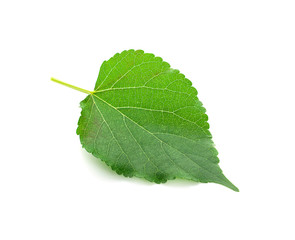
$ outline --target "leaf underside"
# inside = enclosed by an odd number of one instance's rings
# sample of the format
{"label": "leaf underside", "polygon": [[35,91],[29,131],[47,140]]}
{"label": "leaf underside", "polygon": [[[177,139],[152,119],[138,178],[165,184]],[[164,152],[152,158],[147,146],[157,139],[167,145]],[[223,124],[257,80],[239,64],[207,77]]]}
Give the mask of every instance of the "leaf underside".
{"label": "leaf underside", "polygon": [[129,177],[140,177],[156,183],[162,183],[176,178],[190,180],[203,183],[212,182],[220,184],[230,188],[235,191],[239,190],[223,174],[218,164],[218,153],[214,146],[209,130],[208,118],[205,112],[206,111],[197,97],[197,91],[189,80],[177,70],[170,68],[170,65],[152,54],[147,54],[140,50],[128,50],[114,56],[102,64],[95,87],[94,93],[89,95],[80,103],[82,110],[78,124],[77,133],[84,148],[95,156],[99,158],[119,174]]}

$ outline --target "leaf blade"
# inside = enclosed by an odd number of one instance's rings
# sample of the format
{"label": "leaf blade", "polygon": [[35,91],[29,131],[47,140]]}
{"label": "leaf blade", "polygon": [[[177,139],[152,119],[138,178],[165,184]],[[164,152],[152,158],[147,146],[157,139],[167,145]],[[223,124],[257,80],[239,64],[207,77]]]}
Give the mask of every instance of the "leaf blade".
{"label": "leaf blade", "polygon": [[[234,190],[239,191],[223,174],[218,165],[219,160],[212,139],[205,109],[197,97],[197,91],[191,86],[191,82],[177,70],[171,69],[169,64],[151,54],[146,54],[141,51],[129,50],[115,56],[108,61],[104,62],[100,70],[94,93],[90,96],[92,103],[85,99],[81,105],[82,111],[77,131],[83,146],[94,155],[100,158],[110,166],[118,173],[129,177],[136,176],[158,183],[177,178],[181,178],[201,182],[213,182],[221,184]],[[97,127],[102,133],[97,133]]]}

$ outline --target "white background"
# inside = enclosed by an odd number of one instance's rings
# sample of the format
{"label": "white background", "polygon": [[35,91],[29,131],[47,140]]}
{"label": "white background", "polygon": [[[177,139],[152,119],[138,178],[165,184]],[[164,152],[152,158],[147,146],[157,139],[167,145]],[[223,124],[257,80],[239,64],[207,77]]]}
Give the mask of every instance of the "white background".
{"label": "white background", "polygon": [[[236,1],[160,1],[60,1],[4,1],[0,2],[0,98],[1,102],[0,199],[0,239],[200,239],[205,240],[230,239],[295,239],[294,224],[294,186],[295,182],[294,129],[295,33],[295,1]],[[198,184],[182,181],[174,181],[159,185],[136,179],[130,179],[117,175],[82,149],[78,137],[75,133],[80,112],[79,103],[86,95],[51,82],[51,76],[89,90],[93,89],[101,63],[116,53],[131,48],[144,50],[159,56],[186,75],[198,90],[200,99],[207,109],[213,139],[219,152],[220,165],[227,177],[241,190],[237,193],[217,184]]]}

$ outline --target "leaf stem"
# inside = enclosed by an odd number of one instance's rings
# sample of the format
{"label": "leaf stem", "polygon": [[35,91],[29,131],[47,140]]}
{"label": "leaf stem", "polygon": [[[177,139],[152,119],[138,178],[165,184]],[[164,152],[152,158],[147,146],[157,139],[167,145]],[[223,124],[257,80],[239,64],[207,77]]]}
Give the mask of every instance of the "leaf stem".
{"label": "leaf stem", "polygon": [[61,81],[52,77],[51,76],[51,81],[55,82],[68,87],[84,93],[89,94],[93,94],[94,92],[95,91],[91,91],[83,89],[67,83]]}

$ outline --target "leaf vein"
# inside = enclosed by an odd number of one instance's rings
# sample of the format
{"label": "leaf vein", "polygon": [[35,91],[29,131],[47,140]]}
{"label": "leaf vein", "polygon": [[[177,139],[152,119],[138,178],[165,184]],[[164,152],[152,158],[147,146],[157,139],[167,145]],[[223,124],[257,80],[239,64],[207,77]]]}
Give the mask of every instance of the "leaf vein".
{"label": "leaf vein", "polygon": [[147,155],[147,154],[141,146],[133,134],[130,130],[126,123],[125,117],[126,116],[122,115],[124,123],[126,127],[126,128],[134,140],[140,148],[146,157],[148,161],[152,163],[157,169],[157,170],[161,172],[158,167]]}
{"label": "leaf vein", "polygon": [[110,74],[116,67],[119,63],[121,63],[124,59],[128,58],[127,57],[130,53],[129,51],[128,54],[127,53],[125,57],[124,57],[114,65],[104,79],[101,83],[97,88],[98,90],[99,88],[102,84],[103,84]]}
{"label": "leaf vein", "polygon": [[115,84],[116,84],[130,72],[135,68],[143,65],[144,64],[158,62],[156,61],[149,61],[147,62],[142,62],[141,64],[135,65],[131,68],[124,74],[118,79],[115,81],[111,87],[112,89]]}
{"label": "leaf vein", "polygon": [[195,125],[200,129],[206,134],[206,133],[202,128],[202,127],[197,124],[197,123],[183,117],[179,115],[174,112],[163,110],[152,109],[146,108],[137,107],[133,107],[127,106],[129,107],[116,107],[116,109],[135,109],[148,111],[157,112],[167,113],[177,116],[175,117],[181,118],[181,119],[189,122]]}
{"label": "leaf vein", "polygon": [[133,169],[134,170],[135,170],[133,165],[130,160],[128,156],[125,152],[122,147],[118,141],[115,137],[112,130],[111,129],[109,125],[106,121],[98,107],[95,101],[94,102],[93,94],[92,96],[94,104],[96,107],[101,116],[108,127],[113,137],[116,141],[122,152],[124,153]]}
{"label": "leaf vein", "polygon": [[191,96],[191,94],[186,93],[188,92],[175,91],[170,89],[162,88],[156,88],[145,86],[139,86],[135,87],[128,87],[114,88],[110,88],[96,91],[93,93],[99,93],[109,91],[121,90],[136,89],[148,89],[162,91],[167,91],[180,94],[184,94],[188,96],[187,98]]}

